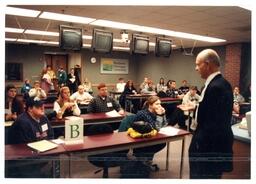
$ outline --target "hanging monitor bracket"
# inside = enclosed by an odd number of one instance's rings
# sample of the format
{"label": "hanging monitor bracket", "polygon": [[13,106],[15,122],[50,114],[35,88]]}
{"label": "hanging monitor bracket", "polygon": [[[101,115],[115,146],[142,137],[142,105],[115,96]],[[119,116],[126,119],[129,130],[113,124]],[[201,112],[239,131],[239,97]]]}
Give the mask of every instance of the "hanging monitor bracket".
{"label": "hanging monitor bracket", "polygon": [[180,40],[181,44],[181,47],[183,51],[183,54],[186,56],[193,56],[194,55],[193,52],[194,49],[197,41],[195,39],[194,42],[193,46],[190,51],[191,52],[187,52],[185,48],[182,40]]}

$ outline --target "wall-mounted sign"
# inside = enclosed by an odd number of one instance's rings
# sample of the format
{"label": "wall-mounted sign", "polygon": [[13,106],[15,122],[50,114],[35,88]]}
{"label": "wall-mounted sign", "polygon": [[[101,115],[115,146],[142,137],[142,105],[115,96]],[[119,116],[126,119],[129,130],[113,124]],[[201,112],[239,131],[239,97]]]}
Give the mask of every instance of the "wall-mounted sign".
{"label": "wall-mounted sign", "polygon": [[129,70],[129,60],[127,59],[119,59],[105,58],[101,58],[101,63],[100,72],[103,74],[128,74]]}

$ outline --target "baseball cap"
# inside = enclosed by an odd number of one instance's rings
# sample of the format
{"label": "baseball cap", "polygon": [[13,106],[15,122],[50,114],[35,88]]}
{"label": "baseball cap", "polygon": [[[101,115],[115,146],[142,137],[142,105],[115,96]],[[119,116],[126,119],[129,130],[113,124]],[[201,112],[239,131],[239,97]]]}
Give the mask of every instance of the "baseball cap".
{"label": "baseball cap", "polygon": [[39,107],[43,106],[44,102],[41,100],[36,99],[31,97],[29,97],[26,101],[26,108],[33,107],[33,106],[38,107]]}

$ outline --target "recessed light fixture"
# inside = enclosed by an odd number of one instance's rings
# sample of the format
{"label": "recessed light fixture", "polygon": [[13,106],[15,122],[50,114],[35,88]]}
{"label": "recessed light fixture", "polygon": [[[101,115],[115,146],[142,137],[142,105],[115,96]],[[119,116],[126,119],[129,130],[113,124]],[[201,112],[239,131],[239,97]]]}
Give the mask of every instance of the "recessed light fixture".
{"label": "recessed light fixture", "polygon": [[16,41],[18,39],[14,38],[5,38],[6,41]]}
{"label": "recessed light fixture", "polygon": [[184,38],[189,39],[202,41],[209,42],[224,42],[227,40],[212,37],[197,35],[198,34],[193,34],[175,31],[151,27],[146,26],[142,26],[133,24],[129,24],[125,23],[99,19],[88,24],[99,26],[120,29],[131,30],[139,32],[162,35],[174,37]]}
{"label": "recessed light fixture", "polygon": [[18,33],[23,33],[24,31],[24,29],[15,28],[11,28],[7,27],[5,28],[5,32]]}
{"label": "recessed light fixture", "polygon": [[36,30],[31,30],[29,29],[24,32],[27,34],[31,34],[40,35],[55,36],[59,36],[59,33],[57,32],[44,31]]}
{"label": "recessed light fixture", "polygon": [[78,16],[69,15],[57,13],[47,12],[43,12],[39,17],[39,18],[46,19],[62,21],[77,23],[87,24],[91,22],[96,20],[97,19],[91,18],[90,18]]}
{"label": "recessed light fixture", "polygon": [[36,40],[24,39],[18,39],[17,42],[21,42],[30,43],[47,43],[47,41],[40,40]]}
{"label": "recessed light fixture", "polygon": [[5,14],[12,15],[20,16],[31,17],[37,17],[41,11],[33,10],[26,9],[20,8],[10,7],[6,7],[5,10]]}
{"label": "recessed light fixture", "polygon": [[114,50],[124,50],[129,51],[131,49],[128,47],[113,47]]}

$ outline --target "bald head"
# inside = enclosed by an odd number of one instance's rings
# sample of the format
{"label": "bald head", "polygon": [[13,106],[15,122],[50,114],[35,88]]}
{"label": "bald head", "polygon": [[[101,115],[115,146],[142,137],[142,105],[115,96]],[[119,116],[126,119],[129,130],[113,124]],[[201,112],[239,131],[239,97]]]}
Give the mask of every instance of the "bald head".
{"label": "bald head", "polygon": [[206,49],[202,51],[197,55],[196,62],[196,68],[195,68],[199,73],[203,79],[207,79],[208,76],[215,72],[219,71],[220,63],[220,59],[218,55],[215,50],[210,49]]}
{"label": "bald head", "polygon": [[202,51],[198,54],[197,58],[198,58],[204,61],[205,62],[213,64],[218,67],[220,66],[220,59],[217,53],[217,52],[212,49],[206,49]]}

